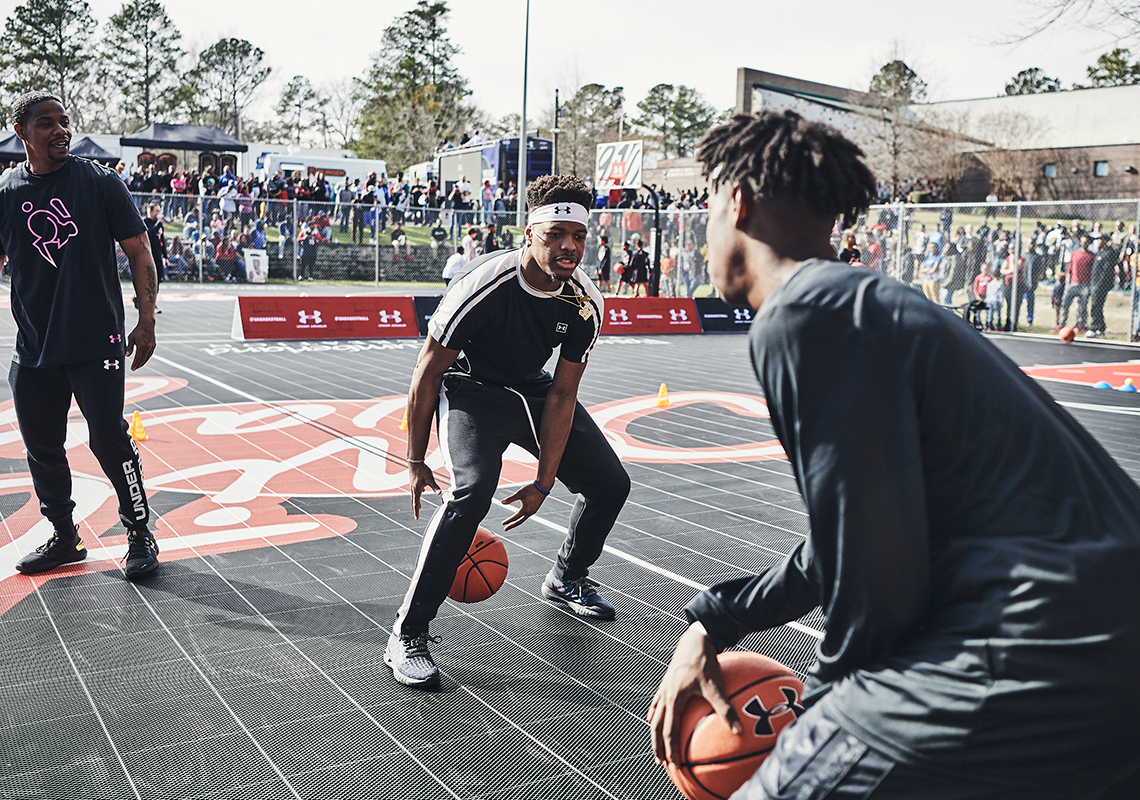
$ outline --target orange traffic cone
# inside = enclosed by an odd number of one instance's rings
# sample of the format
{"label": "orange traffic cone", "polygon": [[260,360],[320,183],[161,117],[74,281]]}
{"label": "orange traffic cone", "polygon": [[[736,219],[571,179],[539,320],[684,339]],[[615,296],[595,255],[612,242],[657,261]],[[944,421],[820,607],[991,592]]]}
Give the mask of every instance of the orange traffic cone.
{"label": "orange traffic cone", "polygon": [[136,441],[144,441],[148,440],[148,436],[142,424],[140,412],[135,410],[128,431],[129,435]]}
{"label": "orange traffic cone", "polygon": [[404,431],[408,431],[407,415],[407,411],[405,407],[403,418],[399,426],[399,430]]}
{"label": "orange traffic cone", "polygon": [[668,391],[665,383],[661,383],[656,402],[656,407],[667,407],[671,405],[668,394]]}

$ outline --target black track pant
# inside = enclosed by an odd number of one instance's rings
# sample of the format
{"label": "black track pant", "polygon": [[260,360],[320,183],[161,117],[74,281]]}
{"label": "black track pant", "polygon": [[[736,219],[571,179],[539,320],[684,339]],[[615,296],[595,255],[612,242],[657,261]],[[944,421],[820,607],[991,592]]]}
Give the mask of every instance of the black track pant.
{"label": "black track pant", "polygon": [[148,528],[149,509],[142,481],[142,470],[137,446],[127,432],[129,426],[123,416],[124,398],[125,358],[28,368],[12,362],[9,377],[18,423],[27,454],[29,469],[42,512],[58,530],[71,524],[73,507],[71,473],[65,450],[68,412],[73,394],[88,424],[90,448],[113,485],[118,498],[120,518],[127,529],[143,530]]}
{"label": "black track pant", "polygon": [[[545,394],[524,397],[511,389],[483,384],[470,380],[448,376],[441,391],[438,418],[439,440],[453,483],[442,504],[429,522],[409,589],[397,614],[395,632],[406,637],[424,633],[451,587],[458,565],[470,546],[477,528],[489,510],[498,484],[504,451],[513,442],[537,456],[536,431],[540,431]],[[567,536],[557,556],[556,574],[565,581],[583,578],[597,558],[630,490],[630,480],[616,454],[584,408],[577,404],[567,444],[556,477],[578,496],[570,516]]]}

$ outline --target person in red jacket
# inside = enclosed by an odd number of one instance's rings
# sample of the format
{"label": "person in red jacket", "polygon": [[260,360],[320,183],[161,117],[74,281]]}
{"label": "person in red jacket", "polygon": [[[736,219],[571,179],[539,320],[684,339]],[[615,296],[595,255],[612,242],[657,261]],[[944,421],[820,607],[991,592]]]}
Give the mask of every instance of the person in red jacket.
{"label": "person in red jacket", "polygon": [[1073,252],[1068,268],[1066,286],[1062,301],[1058,323],[1052,332],[1057,332],[1066,327],[1069,309],[1074,297],[1077,302],[1077,310],[1075,330],[1079,334],[1086,330],[1088,304],[1090,295],[1090,282],[1094,257],[1090,249],[1091,237],[1086,234],[1081,236],[1079,248]]}

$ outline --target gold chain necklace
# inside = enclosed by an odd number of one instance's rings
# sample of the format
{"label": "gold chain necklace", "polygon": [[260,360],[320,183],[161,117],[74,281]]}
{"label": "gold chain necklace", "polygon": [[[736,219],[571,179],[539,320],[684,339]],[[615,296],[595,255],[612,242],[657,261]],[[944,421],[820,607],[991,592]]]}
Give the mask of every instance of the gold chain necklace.
{"label": "gold chain necklace", "polygon": [[554,292],[547,291],[533,285],[526,277],[524,268],[520,265],[519,270],[524,282],[531,288],[545,295],[562,301],[572,305],[578,308],[579,314],[583,319],[589,319],[592,315],[592,311],[587,302],[587,296],[578,294],[576,288],[568,280],[565,285],[570,286],[573,294],[573,300],[562,294],[561,290]]}

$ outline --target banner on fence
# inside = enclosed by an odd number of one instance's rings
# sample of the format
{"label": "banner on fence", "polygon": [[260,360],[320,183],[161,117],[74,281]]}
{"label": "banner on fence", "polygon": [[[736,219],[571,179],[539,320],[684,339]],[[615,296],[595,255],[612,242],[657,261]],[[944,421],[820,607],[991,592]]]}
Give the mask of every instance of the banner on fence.
{"label": "banner on fence", "polygon": [[606,335],[672,333],[702,333],[697,307],[692,298],[660,298],[607,297],[605,301],[604,316],[601,334]]}
{"label": "banner on fence", "polygon": [[251,249],[247,248],[242,250],[245,261],[247,279],[249,283],[266,283],[268,279],[269,262],[267,250],[261,249]]}
{"label": "banner on fence", "polygon": [[726,331],[747,332],[753,320],[753,311],[746,307],[735,307],[729,305],[719,298],[713,297],[695,298],[696,307],[700,318],[702,329],[707,332],[722,332]]}
{"label": "banner on fence", "polygon": [[238,339],[321,339],[418,338],[420,334],[415,306],[411,297],[371,296],[239,296],[236,304],[232,336]]}

